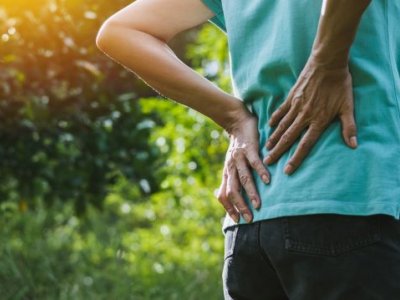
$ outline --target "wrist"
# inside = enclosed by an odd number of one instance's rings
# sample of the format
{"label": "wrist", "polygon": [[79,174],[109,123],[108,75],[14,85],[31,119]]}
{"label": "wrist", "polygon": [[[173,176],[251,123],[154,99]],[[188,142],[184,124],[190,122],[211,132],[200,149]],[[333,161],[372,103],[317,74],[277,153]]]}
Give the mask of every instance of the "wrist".
{"label": "wrist", "polygon": [[326,75],[331,76],[346,76],[349,72],[348,62],[348,58],[339,58],[341,59],[328,58],[324,56],[321,56],[314,52],[312,52],[307,62],[307,70],[312,70],[322,72]]}
{"label": "wrist", "polygon": [[229,107],[226,111],[225,118],[222,124],[221,125],[230,137],[236,130],[240,129],[239,128],[239,124],[242,124],[242,121],[252,116],[251,112],[250,112],[242,101],[235,98],[233,99]]}
{"label": "wrist", "polygon": [[339,69],[343,68],[343,69],[348,67],[349,57],[349,49],[347,49],[334,53],[326,51],[320,47],[316,47],[312,49],[310,57],[311,61],[315,63],[319,67],[328,70]]}

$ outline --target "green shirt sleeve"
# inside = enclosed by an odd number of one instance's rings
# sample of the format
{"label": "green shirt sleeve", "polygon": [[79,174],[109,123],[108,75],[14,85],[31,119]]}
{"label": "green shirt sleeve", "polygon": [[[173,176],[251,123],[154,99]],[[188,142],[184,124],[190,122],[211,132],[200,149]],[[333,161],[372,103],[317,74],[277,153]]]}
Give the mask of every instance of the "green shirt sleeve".
{"label": "green shirt sleeve", "polygon": [[215,14],[216,15],[209,19],[210,22],[214,24],[218,27],[224,32],[226,33],[225,21],[223,11],[221,0],[202,0],[205,5],[215,13]]}

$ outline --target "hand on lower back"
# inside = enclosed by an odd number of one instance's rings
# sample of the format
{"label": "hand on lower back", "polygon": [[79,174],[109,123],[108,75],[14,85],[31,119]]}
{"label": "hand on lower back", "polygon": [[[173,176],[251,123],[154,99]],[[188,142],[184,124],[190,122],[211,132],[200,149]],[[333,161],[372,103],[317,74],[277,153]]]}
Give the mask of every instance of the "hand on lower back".
{"label": "hand on lower back", "polygon": [[261,201],[255,186],[251,171],[253,168],[265,183],[270,182],[270,175],[263,164],[259,154],[259,136],[256,117],[248,112],[247,112],[238,117],[237,124],[231,127],[235,129],[230,132],[230,145],[226,155],[221,186],[219,187],[218,199],[233,220],[238,221],[241,214],[247,222],[251,221],[253,217],[251,211],[246,204],[240,192],[243,186],[254,208],[258,209],[261,205]]}
{"label": "hand on lower back", "polygon": [[282,104],[272,115],[268,125],[276,127],[274,131],[267,141],[266,146],[269,151],[268,155],[264,160],[265,163],[270,164],[278,160],[281,155],[287,151],[302,133],[305,129],[306,130],[297,147],[295,152],[288,162],[285,168],[285,173],[290,174],[298,168],[329,124],[333,121],[335,117],[339,117],[342,127],[342,136],[345,142],[350,148],[357,148],[356,135],[356,127],[354,117],[354,108],[352,86],[352,80],[347,66],[338,68],[323,66],[317,63],[312,55],[300,75],[297,81],[291,90],[287,98]]}

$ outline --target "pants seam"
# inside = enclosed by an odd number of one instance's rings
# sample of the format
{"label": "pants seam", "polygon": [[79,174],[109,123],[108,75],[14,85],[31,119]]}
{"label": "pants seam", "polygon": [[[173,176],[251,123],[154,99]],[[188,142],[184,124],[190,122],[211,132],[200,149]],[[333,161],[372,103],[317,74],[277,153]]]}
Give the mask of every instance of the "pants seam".
{"label": "pants seam", "polygon": [[259,253],[262,259],[265,263],[271,267],[275,274],[281,286],[281,288],[286,297],[288,297],[285,289],[282,283],[281,279],[277,270],[272,263],[272,262],[265,250],[261,247],[261,243],[260,239],[261,233],[260,235],[261,230],[261,226],[262,226],[261,222],[258,222],[257,235],[257,244]]}

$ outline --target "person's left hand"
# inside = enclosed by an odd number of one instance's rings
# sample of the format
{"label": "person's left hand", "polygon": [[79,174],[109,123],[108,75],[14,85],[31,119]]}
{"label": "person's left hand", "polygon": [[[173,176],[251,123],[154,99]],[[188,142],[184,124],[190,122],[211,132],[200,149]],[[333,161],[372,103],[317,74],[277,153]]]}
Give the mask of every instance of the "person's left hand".
{"label": "person's left hand", "polygon": [[294,172],[300,165],[324,131],[337,115],[340,119],[342,127],[342,136],[345,142],[350,148],[357,148],[356,134],[357,130],[353,114],[354,105],[353,102],[352,79],[346,63],[346,67],[338,67],[322,65],[317,62],[315,57],[311,56],[308,61],[295,84],[289,93],[288,97],[276,111],[271,116],[269,123],[270,126],[277,126],[273,133],[266,142],[266,147],[270,151],[264,161],[265,164],[270,164],[278,160],[281,155],[288,150],[301,134],[305,128],[308,128],[298,145],[297,149],[285,167],[285,173],[290,174]]}
{"label": "person's left hand", "polygon": [[261,207],[261,199],[255,184],[252,172],[253,169],[267,185],[270,181],[270,176],[269,172],[263,164],[259,152],[259,142],[258,121],[256,116],[248,112],[242,117],[238,117],[235,129],[230,132],[230,144],[226,156],[223,171],[222,182],[218,191],[217,197],[219,201],[233,220],[238,223],[241,215],[249,224],[253,219],[253,215],[241,193],[243,189],[248,196],[252,206],[257,210]]}

